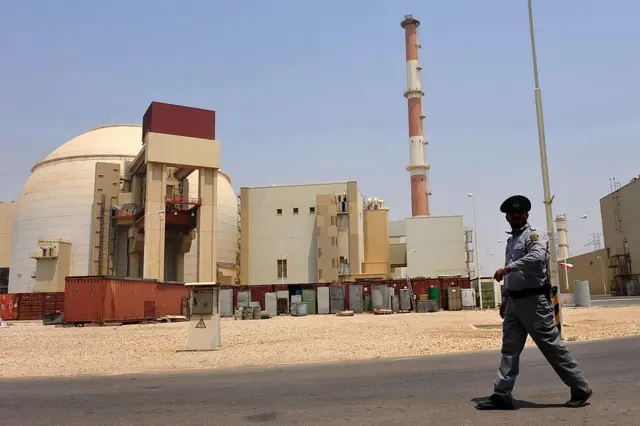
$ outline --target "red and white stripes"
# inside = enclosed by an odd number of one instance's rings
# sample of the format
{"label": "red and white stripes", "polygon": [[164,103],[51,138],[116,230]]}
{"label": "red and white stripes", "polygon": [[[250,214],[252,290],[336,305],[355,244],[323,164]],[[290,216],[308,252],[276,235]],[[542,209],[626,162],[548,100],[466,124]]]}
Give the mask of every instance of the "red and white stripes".
{"label": "red and white stripes", "polygon": [[407,75],[407,89],[404,94],[408,101],[409,142],[410,146],[410,165],[405,169],[411,173],[411,190],[412,216],[429,216],[429,211],[427,178],[426,174],[430,167],[426,162],[425,155],[427,142],[424,136],[423,123],[424,115],[422,109],[422,100],[423,94],[420,73],[422,68],[418,60],[418,51],[420,47],[417,35],[417,28],[421,23],[411,15],[407,15],[401,24],[405,31]]}

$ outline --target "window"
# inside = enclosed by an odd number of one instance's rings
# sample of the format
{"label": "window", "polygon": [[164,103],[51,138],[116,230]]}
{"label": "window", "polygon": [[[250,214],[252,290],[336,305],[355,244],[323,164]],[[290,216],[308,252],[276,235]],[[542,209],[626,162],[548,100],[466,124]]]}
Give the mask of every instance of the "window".
{"label": "window", "polygon": [[334,258],[332,258],[332,268],[336,269],[334,268],[338,267],[336,265],[336,259]]}
{"label": "window", "polygon": [[336,247],[337,245],[337,238],[335,237],[331,237],[331,243],[332,247]]}
{"label": "window", "polygon": [[336,221],[335,218],[336,220],[335,216],[331,216],[331,223],[332,227],[334,225],[336,225]]}
{"label": "window", "polygon": [[282,209],[277,209],[277,215],[282,215]]}
{"label": "window", "polygon": [[317,235],[318,237],[321,236],[321,228],[319,227],[317,227]]}
{"label": "window", "polygon": [[323,278],[322,270],[320,268],[318,271],[318,280],[322,280]]}
{"label": "window", "polygon": [[318,258],[321,258],[322,256],[322,248],[318,248]]}
{"label": "window", "polygon": [[342,264],[346,263],[345,257],[344,256],[340,256],[339,261]]}
{"label": "window", "polygon": [[278,259],[277,262],[277,274],[279,279],[282,279],[287,278],[287,259]]}
{"label": "window", "polygon": [[315,212],[315,207],[309,207],[309,212],[310,214],[314,214]]}
{"label": "window", "polygon": [[299,213],[299,209],[297,208],[293,208],[293,214],[296,215]]}

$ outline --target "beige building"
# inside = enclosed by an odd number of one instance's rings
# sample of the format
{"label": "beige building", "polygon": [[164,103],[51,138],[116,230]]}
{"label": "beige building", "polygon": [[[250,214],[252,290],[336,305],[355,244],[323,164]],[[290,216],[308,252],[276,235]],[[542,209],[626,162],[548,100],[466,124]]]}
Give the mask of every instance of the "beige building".
{"label": "beige building", "polygon": [[[338,281],[343,277],[362,274],[365,251],[364,224],[365,202],[355,181],[338,183],[241,188],[240,203],[240,283],[244,285],[275,284],[303,284]],[[366,264],[365,269],[377,272],[386,268],[379,257],[375,257],[371,264]],[[386,219],[370,217],[371,222]]]}
{"label": "beige building", "polygon": [[8,203],[0,203],[0,294],[5,294],[8,290],[8,284],[9,270],[11,263],[11,248],[12,242],[13,220],[17,205],[13,202]]}
{"label": "beige building", "polygon": [[[563,266],[559,265],[559,277],[561,293],[573,293],[573,285],[574,281],[588,281],[591,295],[596,295],[611,294],[611,286],[614,272],[613,268],[609,268],[609,256],[608,249],[603,249],[583,254],[578,256],[570,257],[567,262],[574,266],[567,270],[565,275],[565,270]],[[566,284],[566,275],[568,275],[568,288]]]}
{"label": "beige building", "polygon": [[600,202],[604,241],[605,246],[609,251],[608,267],[611,268],[612,280],[611,288],[613,294],[625,295],[628,281],[637,280],[640,273],[640,179],[634,178],[631,182],[602,198]]}

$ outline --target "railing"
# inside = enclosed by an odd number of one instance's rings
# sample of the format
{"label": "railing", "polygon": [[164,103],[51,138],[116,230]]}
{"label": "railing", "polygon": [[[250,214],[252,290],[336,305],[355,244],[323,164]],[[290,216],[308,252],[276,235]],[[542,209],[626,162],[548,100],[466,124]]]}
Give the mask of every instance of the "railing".
{"label": "railing", "polygon": [[175,204],[192,205],[197,205],[197,206],[201,205],[201,199],[199,198],[192,198],[180,196],[176,196],[172,197],[166,199],[166,204],[177,205]]}

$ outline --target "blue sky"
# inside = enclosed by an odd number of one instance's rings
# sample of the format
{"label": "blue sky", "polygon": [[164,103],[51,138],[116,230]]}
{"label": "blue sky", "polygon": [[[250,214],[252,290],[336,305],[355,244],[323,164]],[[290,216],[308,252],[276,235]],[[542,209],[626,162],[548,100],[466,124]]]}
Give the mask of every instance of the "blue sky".
{"label": "blue sky", "polygon": [[[148,104],[154,100],[217,110],[217,134],[223,145],[223,169],[232,175],[234,187],[329,181],[357,180],[366,195],[384,199],[394,220],[410,215],[406,102],[402,95],[406,82],[402,17],[410,13],[420,18],[427,135],[433,214],[464,214],[467,225],[473,223],[468,192],[476,193],[481,249],[486,273],[498,266],[502,248],[489,242],[504,238],[505,222],[498,209],[503,198],[516,193],[527,194],[534,204],[531,221],[539,227],[545,227],[526,6],[526,0],[373,1],[186,1],[150,0],[101,2],[73,0],[60,1],[8,0],[0,3],[0,140],[2,155],[0,200],[16,200],[33,164],[66,140],[101,124],[139,123]],[[609,191],[609,177],[614,176],[624,183],[637,174],[640,84],[639,26],[640,3],[629,0],[536,0],[534,6],[552,191],[555,195],[554,214],[589,215],[588,219],[571,223],[568,229],[572,253],[585,252],[590,233],[601,232],[599,199]],[[498,253],[489,263],[489,251]]]}

